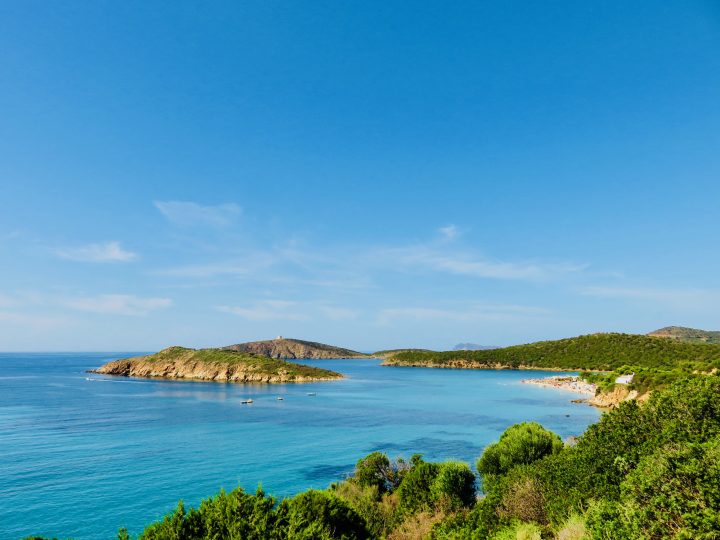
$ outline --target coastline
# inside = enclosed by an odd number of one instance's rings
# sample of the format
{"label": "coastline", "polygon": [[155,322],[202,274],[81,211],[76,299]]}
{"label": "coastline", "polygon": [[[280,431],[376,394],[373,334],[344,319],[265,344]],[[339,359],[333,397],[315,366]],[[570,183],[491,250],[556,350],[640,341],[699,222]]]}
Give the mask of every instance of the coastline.
{"label": "coastline", "polygon": [[386,367],[413,367],[439,369],[485,370],[493,370],[542,371],[550,372],[567,373],[584,372],[603,373],[607,370],[591,369],[582,367],[570,368],[549,367],[523,364],[514,365],[498,363],[490,364],[479,364],[462,360],[456,361],[454,360],[441,363],[425,362],[396,362],[389,358],[379,357],[382,362],[379,366]]}

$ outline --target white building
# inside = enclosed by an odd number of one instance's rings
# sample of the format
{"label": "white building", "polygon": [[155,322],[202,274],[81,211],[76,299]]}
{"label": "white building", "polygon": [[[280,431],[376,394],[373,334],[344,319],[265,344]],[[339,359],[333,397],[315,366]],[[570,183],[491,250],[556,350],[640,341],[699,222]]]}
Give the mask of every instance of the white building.
{"label": "white building", "polygon": [[616,378],[615,381],[616,384],[622,384],[626,385],[631,383],[634,377],[634,373],[631,374],[623,375]]}

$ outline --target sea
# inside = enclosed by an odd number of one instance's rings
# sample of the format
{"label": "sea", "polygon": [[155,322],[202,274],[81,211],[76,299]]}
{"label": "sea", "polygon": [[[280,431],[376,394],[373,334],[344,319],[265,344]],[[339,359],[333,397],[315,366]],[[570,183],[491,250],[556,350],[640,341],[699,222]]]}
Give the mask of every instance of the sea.
{"label": "sea", "polygon": [[418,452],[427,460],[459,459],[473,466],[485,446],[497,439],[513,423],[535,420],[565,438],[579,435],[600,417],[599,410],[570,401],[583,396],[567,391],[521,384],[521,379],[556,374],[540,371],[431,369],[381,366],[381,360],[307,360],[301,362],[344,373],[345,380],[300,384],[258,385],[136,379],[87,373],[108,361],[137,353],[0,353],[0,539],[19,539],[31,535],[84,540],[114,539],[120,526],[137,535],[146,525],[173,510],[181,498],[187,508],[220,491],[240,487],[253,493],[260,484],[265,492],[282,499],[312,487],[321,489],[350,475],[358,459],[376,450],[407,458]]}

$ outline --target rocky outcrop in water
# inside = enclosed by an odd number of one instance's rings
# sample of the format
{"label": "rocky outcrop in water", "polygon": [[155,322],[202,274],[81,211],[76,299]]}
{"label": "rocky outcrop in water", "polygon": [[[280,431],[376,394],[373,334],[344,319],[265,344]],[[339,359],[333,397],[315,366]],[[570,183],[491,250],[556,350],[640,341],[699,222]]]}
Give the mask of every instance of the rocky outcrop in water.
{"label": "rocky outcrop in water", "polygon": [[95,373],[146,378],[180,379],[243,383],[273,383],[306,382],[342,379],[342,375],[332,371],[234,351],[215,349],[191,349],[180,347],[171,347],[155,354],[112,361],[93,371]]}

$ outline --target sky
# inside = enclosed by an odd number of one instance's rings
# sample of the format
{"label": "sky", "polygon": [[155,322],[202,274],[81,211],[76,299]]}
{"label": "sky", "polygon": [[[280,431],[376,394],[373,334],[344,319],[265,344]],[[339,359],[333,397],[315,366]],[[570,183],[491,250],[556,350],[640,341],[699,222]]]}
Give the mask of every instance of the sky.
{"label": "sky", "polygon": [[608,331],[644,333],[669,324],[720,330],[720,5],[713,1],[404,1],[86,2],[7,0],[0,4],[0,351],[153,351],[170,345],[217,346],[284,335],[368,351],[402,347],[452,348],[458,342],[505,345]]}

